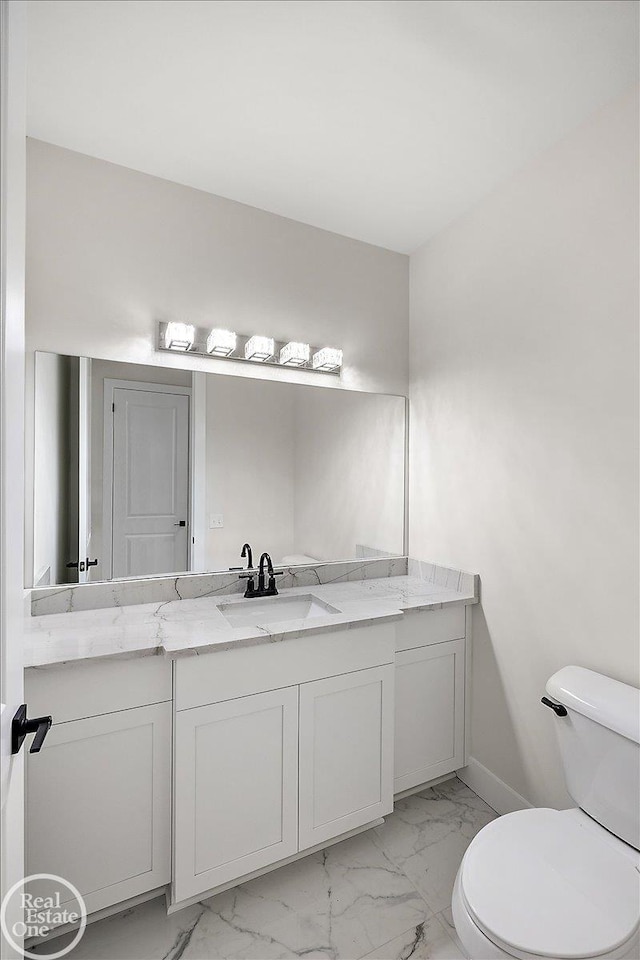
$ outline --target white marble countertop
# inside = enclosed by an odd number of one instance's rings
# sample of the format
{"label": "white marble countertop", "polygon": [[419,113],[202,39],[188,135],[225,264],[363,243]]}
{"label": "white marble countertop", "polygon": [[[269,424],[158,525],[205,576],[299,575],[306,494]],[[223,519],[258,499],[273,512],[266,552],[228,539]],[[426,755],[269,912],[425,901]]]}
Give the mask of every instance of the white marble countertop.
{"label": "white marble countertop", "polygon": [[477,602],[477,589],[455,590],[412,575],[296,587],[280,590],[279,597],[313,596],[337,609],[335,614],[248,627],[232,627],[218,608],[220,604],[242,602],[242,595],[205,597],[37,616],[27,620],[25,641],[25,667],[44,667],[85,660],[163,655],[174,657],[198,654],[363,626],[400,619],[407,611],[426,611],[454,604],[472,604]]}

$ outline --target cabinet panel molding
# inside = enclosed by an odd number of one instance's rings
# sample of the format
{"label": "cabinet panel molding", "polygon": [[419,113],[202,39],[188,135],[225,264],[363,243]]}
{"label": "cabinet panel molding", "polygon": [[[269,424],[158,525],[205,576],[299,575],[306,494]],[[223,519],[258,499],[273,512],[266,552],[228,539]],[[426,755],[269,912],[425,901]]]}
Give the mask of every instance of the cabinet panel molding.
{"label": "cabinet panel molding", "polygon": [[400,652],[396,655],[396,693],[394,761],[394,791],[397,793],[453,771],[464,765],[464,742],[465,640],[456,640]]}
{"label": "cabinet panel molding", "polygon": [[170,799],[171,703],[148,706],[52,726],[41,753],[28,755],[26,783],[26,849],[27,873],[55,873],[71,881],[84,896],[90,913],[170,883]]}
{"label": "cabinet panel molding", "polygon": [[393,807],[392,757],[393,745],[393,666],[389,664],[300,685],[300,785],[299,840],[300,850],[310,847],[390,813]]}
{"label": "cabinet panel molding", "polygon": [[174,901],[181,901],[295,853],[297,849],[298,687],[291,687],[179,712],[176,716],[174,798]]}

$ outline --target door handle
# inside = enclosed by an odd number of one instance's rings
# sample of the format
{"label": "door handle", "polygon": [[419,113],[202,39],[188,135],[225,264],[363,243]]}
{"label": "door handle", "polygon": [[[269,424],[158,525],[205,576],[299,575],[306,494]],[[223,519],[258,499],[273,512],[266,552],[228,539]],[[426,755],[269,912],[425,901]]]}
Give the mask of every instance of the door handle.
{"label": "door handle", "polygon": [[86,558],[86,568],[89,569],[90,567],[97,566],[99,562],[98,558],[91,560],[88,558]]}
{"label": "door handle", "polygon": [[[73,568],[77,569],[81,572],[85,572],[85,560],[80,560],[82,561],[78,561],[70,562],[66,563],[66,568]],[[89,564],[87,560],[87,565],[95,565],[95,563],[90,563]]]}
{"label": "door handle", "polygon": [[186,520],[182,520],[174,524],[174,526],[186,527]]}
{"label": "door handle", "polygon": [[36,733],[30,748],[30,753],[36,753],[40,751],[46,736],[52,725],[52,717],[50,716],[27,719],[27,705],[23,704],[18,709],[13,719],[11,731],[11,754],[17,754],[20,750],[25,737],[30,733]]}

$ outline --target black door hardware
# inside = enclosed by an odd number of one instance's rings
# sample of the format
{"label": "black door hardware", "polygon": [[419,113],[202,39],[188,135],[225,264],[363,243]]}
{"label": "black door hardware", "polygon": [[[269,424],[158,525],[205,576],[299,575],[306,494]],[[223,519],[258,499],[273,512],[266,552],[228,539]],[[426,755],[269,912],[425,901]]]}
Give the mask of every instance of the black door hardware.
{"label": "black door hardware", "polygon": [[174,524],[175,526],[184,527],[186,526],[186,520],[182,520]]}
{"label": "black door hardware", "polygon": [[97,566],[99,562],[98,558],[91,560],[89,558],[85,558],[85,560],[70,562],[66,563],[66,568],[71,568],[78,569],[81,573],[93,566]]}
{"label": "black door hardware", "polygon": [[552,709],[558,717],[567,717],[567,709],[561,704],[555,702],[546,697],[541,698],[541,703],[548,707]]}
{"label": "black door hardware", "polygon": [[12,721],[11,736],[11,751],[13,755],[18,753],[27,734],[36,733],[30,748],[30,753],[36,753],[40,751],[46,736],[52,725],[52,716],[27,719],[27,705],[23,704],[18,709]]}

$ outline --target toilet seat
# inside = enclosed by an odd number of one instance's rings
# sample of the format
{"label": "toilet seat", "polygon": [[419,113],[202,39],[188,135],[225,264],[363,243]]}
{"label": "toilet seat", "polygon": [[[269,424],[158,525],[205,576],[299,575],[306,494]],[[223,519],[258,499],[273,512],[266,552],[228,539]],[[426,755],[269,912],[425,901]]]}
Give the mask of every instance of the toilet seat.
{"label": "toilet seat", "polygon": [[617,840],[579,811],[536,809],[509,814],[490,823],[473,840],[464,857],[459,874],[459,890],[462,901],[471,919],[485,936],[508,956],[574,960],[623,954],[624,947],[638,936],[639,919],[640,875],[636,852]]}

